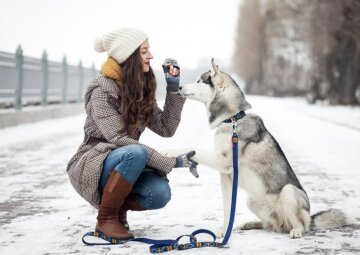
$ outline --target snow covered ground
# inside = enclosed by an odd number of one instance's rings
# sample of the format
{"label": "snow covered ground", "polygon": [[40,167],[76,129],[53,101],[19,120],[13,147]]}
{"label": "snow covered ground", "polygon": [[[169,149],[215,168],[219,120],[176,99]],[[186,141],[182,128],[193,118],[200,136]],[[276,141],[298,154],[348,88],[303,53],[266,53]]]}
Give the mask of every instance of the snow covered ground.
{"label": "snow covered ground", "polygon": [[[82,140],[82,128],[85,116],[79,115],[73,117],[39,122],[0,130],[0,226],[1,230],[0,247],[1,254],[148,254],[148,246],[144,244],[130,243],[120,246],[87,247],[80,240],[85,232],[93,230],[96,220],[96,211],[81,198],[72,187],[65,172],[66,164]],[[310,198],[313,213],[330,208],[343,208],[360,221],[360,108],[309,105],[299,99],[282,99],[252,96],[247,99],[254,107],[249,111],[261,115],[267,127],[282,147]],[[174,169],[169,176],[172,192],[172,199],[166,207],[160,210],[140,212],[129,212],[129,222],[134,235],[162,239],[174,238],[183,234],[188,234],[199,228],[207,228],[216,232],[222,221],[222,205],[217,171],[199,165],[200,178],[196,179],[185,169]],[[275,233],[263,230],[241,231],[235,227],[227,249],[210,248],[195,249],[181,252],[173,251],[168,254],[360,254],[360,227],[355,225],[339,229],[310,232],[301,239],[294,240],[289,238],[287,234]],[[188,100],[185,105],[182,121],[175,136],[171,138],[160,138],[149,130],[143,134],[141,141],[159,150],[192,146],[211,147],[213,130],[209,129],[204,108],[202,104]],[[239,191],[235,226],[246,221],[255,219],[254,215],[245,207],[245,193]]]}

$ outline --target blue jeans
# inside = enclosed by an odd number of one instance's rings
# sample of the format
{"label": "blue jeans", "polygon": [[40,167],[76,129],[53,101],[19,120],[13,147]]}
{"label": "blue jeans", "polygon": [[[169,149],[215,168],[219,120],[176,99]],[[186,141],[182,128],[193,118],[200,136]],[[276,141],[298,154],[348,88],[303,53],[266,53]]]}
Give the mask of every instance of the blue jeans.
{"label": "blue jeans", "polygon": [[143,146],[134,144],[118,148],[109,153],[103,164],[103,167],[100,179],[100,183],[99,187],[101,192],[103,190],[112,171],[117,171],[129,182],[134,184],[133,188],[130,194],[137,196],[139,203],[142,207],[150,210],[162,208],[171,200],[171,191],[168,182],[153,171],[145,168],[148,157],[147,151]]}

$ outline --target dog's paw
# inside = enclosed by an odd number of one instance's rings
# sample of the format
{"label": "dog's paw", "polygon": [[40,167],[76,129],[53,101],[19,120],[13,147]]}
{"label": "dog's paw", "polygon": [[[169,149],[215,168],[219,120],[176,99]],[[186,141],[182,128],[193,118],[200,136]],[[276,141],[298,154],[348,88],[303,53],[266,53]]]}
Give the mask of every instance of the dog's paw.
{"label": "dog's paw", "polygon": [[257,221],[252,221],[245,223],[240,226],[240,229],[243,230],[261,229],[263,229],[263,226],[261,222]]}
{"label": "dog's paw", "polygon": [[295,228],[291,230],[289,236],[290,234],[290,238],[295,239],[300,238],[302,237],[302,233],[301,229],[297,228]]}

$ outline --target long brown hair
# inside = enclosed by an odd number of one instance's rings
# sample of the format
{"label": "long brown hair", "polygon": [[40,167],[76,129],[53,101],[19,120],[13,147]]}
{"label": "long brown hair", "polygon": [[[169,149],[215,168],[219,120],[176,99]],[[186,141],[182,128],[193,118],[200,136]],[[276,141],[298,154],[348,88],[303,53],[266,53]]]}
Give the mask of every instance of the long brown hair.
{"label": "long brown hair", "polygon": [[121,78],[116,82],[120,90],[120,97],[123,105],[122,114],[124,121],[127,126],[127,130],[129,137],[137,139],[138,133],[138,129],[141,125],[150,126],[150,127],[154,125],[154,117],[153,115],[154,111],[156,87],[157,86],[155,76],[150,66],[149,72],[143,72],[143,66],[140,54],[140,46],[125,62],[120,65],[121,69]]}

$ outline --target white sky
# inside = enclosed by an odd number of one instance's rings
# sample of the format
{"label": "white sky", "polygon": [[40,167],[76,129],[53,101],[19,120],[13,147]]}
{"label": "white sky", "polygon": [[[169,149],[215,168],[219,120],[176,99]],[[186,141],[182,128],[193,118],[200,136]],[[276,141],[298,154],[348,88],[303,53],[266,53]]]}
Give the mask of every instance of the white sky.
{"label": "white sky", "polygon": [[93,39],[97,36],[122,26],[127,26],[140,28],[148,34],[151,50],[154,56],[152,65],[160,66],[163,60],[168,57],[177,58],[181,66],[190,68],[196,66],[199,60],[214,57],[222,61],[228,61],[232,56],[235,38],[235,32],[239,9],[240,0],[180,0],[176,1],[168,0],[17,0],[0,0],[1,13],[0,18],[0,50],[14,52],[17,46],[21,43],[25,55],[41,57],[43,50],[46,49],[50,60],[60,61],[65,53],[69,63],[76,64],[82,58],[84,66],[89,66],[93,61],[98,68],[106,58],[105,54],[95,52],[93,48]]}

